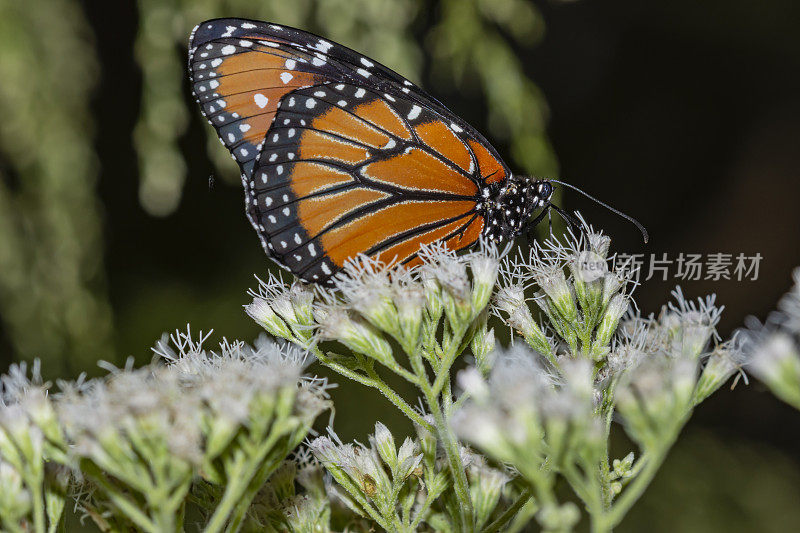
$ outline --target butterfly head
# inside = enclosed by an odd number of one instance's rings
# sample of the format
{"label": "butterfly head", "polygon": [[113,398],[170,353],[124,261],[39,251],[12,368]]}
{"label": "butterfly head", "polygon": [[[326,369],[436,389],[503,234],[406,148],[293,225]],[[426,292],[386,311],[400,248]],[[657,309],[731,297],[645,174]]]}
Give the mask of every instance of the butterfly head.
{"label": "butterfly head", "polygon": [[[495,184],[495,190],[487,191],[484,195],[488,193],[487,210],[486,237],[495,241],[510,240],[522,234],[532,225],[538,223],[551,206],[551,199],[554,191],[553,186],[548,180],[535,180],[531,178],[512,175],[509,179],[500,184]],[[533,222],[534,213],[539,212]]]}

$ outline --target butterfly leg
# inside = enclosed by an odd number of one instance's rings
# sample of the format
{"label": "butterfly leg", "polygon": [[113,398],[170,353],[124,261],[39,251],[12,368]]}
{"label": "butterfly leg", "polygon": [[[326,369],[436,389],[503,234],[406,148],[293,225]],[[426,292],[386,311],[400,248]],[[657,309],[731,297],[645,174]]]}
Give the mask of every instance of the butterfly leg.
{"label": "butterfly leg", "polygon": [[544,210],[531,221],[526,225],[526,239],[530,245],[535,239],[535,234],[534,232],[537,225],[543,220],[545,216],[549,216],[550,206],[548,205]]}

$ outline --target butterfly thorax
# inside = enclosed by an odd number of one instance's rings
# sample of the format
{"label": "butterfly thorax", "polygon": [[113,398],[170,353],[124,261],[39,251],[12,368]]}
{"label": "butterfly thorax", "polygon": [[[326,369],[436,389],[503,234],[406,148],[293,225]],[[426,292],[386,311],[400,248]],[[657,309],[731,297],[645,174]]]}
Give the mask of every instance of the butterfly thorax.
{"label": "butterfly thorax", "polygon": [[548,180],[532,180],[531,178],[512,175],[509,179],[503,182],[492,184],[482,190],[482,195],[485,199],[483,206],[486,223],[484,230],[485,237],[496,242],[512,239],[522,234],[528,226],[535,210],[548,208],[554,189]]}

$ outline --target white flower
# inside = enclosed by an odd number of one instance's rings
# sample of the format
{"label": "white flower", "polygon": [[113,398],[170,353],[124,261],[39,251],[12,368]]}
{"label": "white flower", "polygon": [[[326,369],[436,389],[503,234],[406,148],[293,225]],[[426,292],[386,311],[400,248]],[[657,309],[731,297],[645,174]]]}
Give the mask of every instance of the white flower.
{"label": "white flower", "polygon": [[442,244],[422,247],[418,256],[423,260],[422,271],[438,281],[442,288],[459,301],[463,302],[468,301],[471,289],[467,272],[468,255],[460,256]]}
{"label": "white flower", "polygon": [[308,344],[312,334],[314,314],[314,292],[300,282],[296,281],[289,286],[281,278],[270,273],[266,281],[256,277],[260,285],[256,291],[250,290],[249,294],[253,297],[252,303],[245,306],[245,311],[260,325],[272,335],[283,338],[304,346]]}
{"label": "white flower", "polygon": [[668,304],[668,311],[662,313],[661,322],[671,338],[672,353],[697,358],[703,353],[710,339],[717,336],[715,327],[718,323],[724,306],[718,308],[715,304],[716,295],[711,295],[703,299],[698,299],[697,302],[687,301],[683,295],[681,288],[677,287],[672,293],[677,302]]}

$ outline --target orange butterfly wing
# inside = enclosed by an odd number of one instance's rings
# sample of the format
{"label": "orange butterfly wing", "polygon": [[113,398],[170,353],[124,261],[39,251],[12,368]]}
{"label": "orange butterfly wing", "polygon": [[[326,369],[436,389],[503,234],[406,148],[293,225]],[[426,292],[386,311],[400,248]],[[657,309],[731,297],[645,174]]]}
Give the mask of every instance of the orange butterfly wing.
{"label": "orange butterfly wing", "polygon": [[507,179],[510,174],[494,150],[482,136],[422,90],[389,69],[349,49],[303,31],[272,24],[236,19],[219,19],[200,24],[192,36],[189,65],[193,91],[204,114],[241,167],[247,213],[265,249],[280,264],[308,282],[326,282],[349,259],[362,252],[395,263],[414,263],[421,245],[442,241],[455,251],[471,245],[481,236],[485,221],[480,211],[487,185]]}

